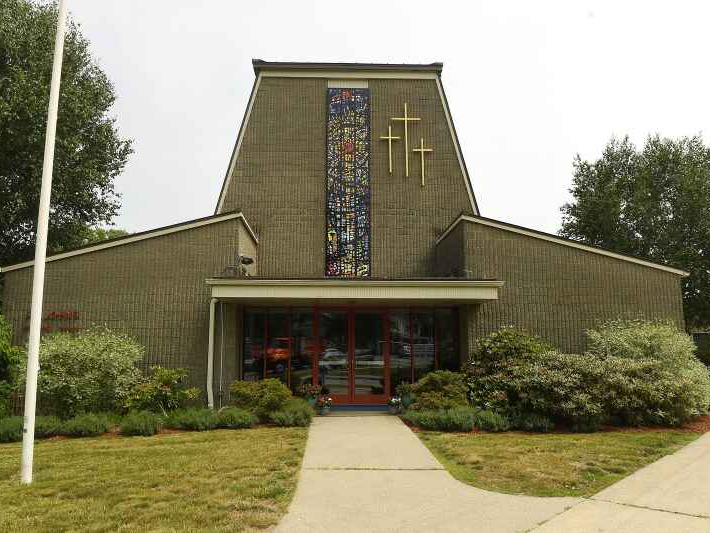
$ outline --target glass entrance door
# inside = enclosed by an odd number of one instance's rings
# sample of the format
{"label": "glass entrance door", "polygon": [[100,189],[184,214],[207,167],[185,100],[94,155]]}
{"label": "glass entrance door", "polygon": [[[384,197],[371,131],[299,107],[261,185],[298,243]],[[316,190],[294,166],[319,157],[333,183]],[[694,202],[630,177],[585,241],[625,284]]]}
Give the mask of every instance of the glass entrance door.
{"label": "glass entrance door", "polygon": [[355,311],[352,315],[354,337],[352,353],[351,396],[352,403],[381,403],[387,399],[385,388],[386,382],[385,350],[387,349],[384,337],[385,316],[381,312]]}
{"label": "glass entrance door", "polygon": [[319,381],[323,388],[339,403],[347,402],[350,396],[350,367],[349,356],[350,338],[349,315],[347,311],[335,310],[333,311],[323,311],[320,315],[319,333],[320,341],[320,355],[318,367]]}
{"label": "glass entrance door", "polygon": [[356,404],[383,403],[387,398],[387,377],[386,352],[388,348],[385,329],[386,317],[382,311],[324,310],[320,314],[319,328],[320,348],[320,355],[318,367],[318,380],[338,404],[352,403]]}

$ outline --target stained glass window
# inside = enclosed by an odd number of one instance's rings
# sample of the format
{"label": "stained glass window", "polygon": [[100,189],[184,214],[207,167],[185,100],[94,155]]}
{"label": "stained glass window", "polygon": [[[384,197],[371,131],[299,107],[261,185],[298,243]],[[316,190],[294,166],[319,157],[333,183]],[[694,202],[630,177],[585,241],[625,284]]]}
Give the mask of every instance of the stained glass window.
{"label": "stained glass window", "polygon": [[328,101],[326,155],[326,262],[325,275],[339,277],[365,277],[371,275],[370,254],[370,94],[368,89],[328,88]]}

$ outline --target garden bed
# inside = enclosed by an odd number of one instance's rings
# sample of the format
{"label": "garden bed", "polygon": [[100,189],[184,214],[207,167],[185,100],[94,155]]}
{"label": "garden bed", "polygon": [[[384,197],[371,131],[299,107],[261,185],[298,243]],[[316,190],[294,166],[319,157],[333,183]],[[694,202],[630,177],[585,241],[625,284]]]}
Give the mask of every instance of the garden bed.
{"label": "garden bed", "polygon": [[129,530],[224,530],[237,531],[266,528],[276,523],[285,511],[293,495],[307,435],[307,428],[259,428],[254,429],[189,432],[166,431],[159,436],[134,438],[49,439],[35,442],[35,482],[29,486],[19,486],[20,443],[0,444],[0,531],[56,531],[65,529],[102,531]]}

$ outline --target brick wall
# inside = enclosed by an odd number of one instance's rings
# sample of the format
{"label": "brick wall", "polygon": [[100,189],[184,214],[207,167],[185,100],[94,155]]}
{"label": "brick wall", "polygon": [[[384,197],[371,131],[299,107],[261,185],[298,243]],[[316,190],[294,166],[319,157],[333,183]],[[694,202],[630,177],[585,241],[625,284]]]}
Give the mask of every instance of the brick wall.
{"label": "brick wall", "polygon": [[[506,284],[499,292],[499,300],[470,306],[463,310],[470,351],[475,340],[505,325],[520,327],[540,336],[562,350],[575,353],[582,352],[586,346],[584,331],[604,321],[617,318],[632,318],[663,319],[672,321],[680,328],[684,327],[680,282],[682,278],[675,274],[544,240],[470,222],[463,222],[442,241],[439,268],[442,275],[449,269],[457,269],[470,278],[503,280]],[[446,252],[460,245],[462,256]]]}
{"label": "brick wall", "polygon": [[[233,264],[235,254],[239,249],[240,219],[233,219],[46,263],[43,316],[53,311],[78,310],[78,319],[71,321],[72,326],[84,328],[100,325],[130,334],[146,347],[147,356],[141,367],[161,365],[189,368],[192,384],[205,388],[210,292],[205,283],[206,278],[221,274],[226,264]],[[6,272],[5,279],[3,312],[12,325],[16,344],[25,343],[28,335],[33,267]],[[234,350],[234,311],[229,311],[225,322],[228,338],[227,349]],[[63,321],[44,320],[43,325],[56,329],[65,325]],[[228,368],[231,377],[235,370]]]}
{"label": "brick wall", "polygon": [[[242,210],[259,235],[260,275],[268,277],[320,277],[324,276],[326,98],[327,80],[311,78],[267,78],[261,80],[239,154],[225,196],[223,211]],[[372,105],[371,120],[371,179],[372,273],[373,277],[417,277],[434,275],[435,240],[460,212],[471,213],[470,202],[435,80],[368,80]],[[404,141],[397,141],[393,146],[393,174],[389,176],[387,144],[378,137],[386,134],[390,118],[402,115],[405,101],[410,115],[422,118],[420,123],[410,127],[410,177],[404,178]],[[427,157],[427,179],[425,188],[420,187],[420,159],[411,150],[422,136],[434,152]],[[402,123],[391,122],[394,135],[402,136]]]}

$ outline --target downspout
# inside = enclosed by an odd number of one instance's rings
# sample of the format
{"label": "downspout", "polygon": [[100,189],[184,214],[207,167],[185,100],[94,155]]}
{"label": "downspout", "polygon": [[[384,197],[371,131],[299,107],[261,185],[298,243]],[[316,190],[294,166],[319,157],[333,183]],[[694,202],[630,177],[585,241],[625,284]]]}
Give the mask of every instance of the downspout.
{"label": "downspout", "polygon": [[220,362],[219,385],[219,408],[222,409],[223,399],[223,371],[224,349],[224,306],[223,302],[220,302],[220,325],[221,329],[220,346]]}
{"label": "downspout", "polygon": [[215,311],[215,307],[217,302],[217,298],[211,298],[209,316],[209,334],[208,349],[207,372],[207,387],[208,407],[212,410],[214,407],[213,383],[214,349],[214,333]]}

